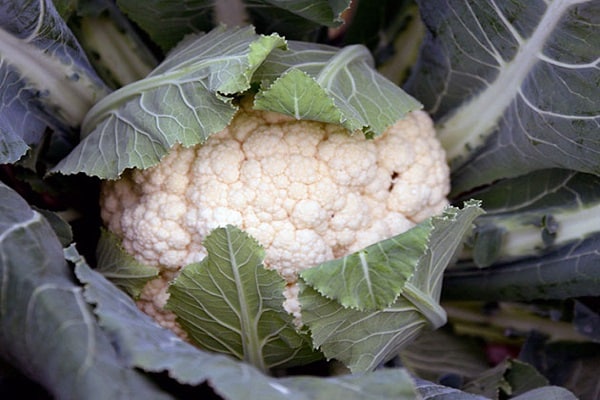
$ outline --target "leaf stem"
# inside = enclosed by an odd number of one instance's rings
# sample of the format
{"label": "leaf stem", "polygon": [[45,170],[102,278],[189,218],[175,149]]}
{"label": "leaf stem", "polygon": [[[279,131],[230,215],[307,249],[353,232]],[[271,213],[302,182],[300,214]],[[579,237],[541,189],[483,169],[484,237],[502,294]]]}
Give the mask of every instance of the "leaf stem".
{"label": "leaf stem", "polygon": [[432,329],[436,329],[444,325],[447,321],[446,312],[437,302],[428,295],[409,282],[407,282],[402,293],[402,295],[414,305],[424,316],[431,325]]}

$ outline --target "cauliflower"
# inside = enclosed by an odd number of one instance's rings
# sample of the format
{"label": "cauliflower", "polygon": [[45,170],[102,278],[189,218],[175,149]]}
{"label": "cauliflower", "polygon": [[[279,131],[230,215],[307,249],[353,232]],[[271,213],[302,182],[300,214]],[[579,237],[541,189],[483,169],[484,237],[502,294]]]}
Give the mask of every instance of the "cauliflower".
{"label": "cauliflower", "polygon": [[313,121],[299,120],[273,112],[251,110],[251,100],[246,100],[228,127],[208,139],[204,144],[188,148],[177,146],[154,168],[129,171],[118,180],[104,182],[101,194],[101,216],[108,229],[119,235],[126,250],[142,262],[160,269],[160,278],[148,283],[138,301],[139,307],[163,325],[183,335],[170,311],[162,310],[167,298],[166,287],[183,266],[203,259],[207,254],[202,242],[213,229],[230,224],[246,231],[266,249],[265,267],[276,270],[287,283],[284,307],[301,324],[296,282],[299,271],[328,260],[340,257],[407,230],[424,219],[443,210],[449,188],[449,171],[443,149],[436,138],[431,119],[424,111],[413,111],[389,128],[380,136],[371,140],[358,133],[351,134],[342,126]]}

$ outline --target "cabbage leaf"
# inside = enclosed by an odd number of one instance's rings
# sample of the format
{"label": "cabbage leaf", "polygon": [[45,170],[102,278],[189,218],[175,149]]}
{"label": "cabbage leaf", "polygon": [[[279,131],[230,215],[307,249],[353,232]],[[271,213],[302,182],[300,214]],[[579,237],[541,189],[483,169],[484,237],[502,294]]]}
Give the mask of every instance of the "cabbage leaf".
{"label": "cabbage leaf", "polygon": [[113,346],[110,337],[97,326],[92,310],[85,301],[80,284],[72,278],[72,271],[65,259],[62,245],[50,225],[40,213],[32,210],[16,192],[0,183],[0,245],[0,356],[19,368],[26,374],[34,378],[57,398],[76,398],[97,399],[118,398],[145,399],[149,398],[168,399],[172,397],[161,391],[145,376],[125,365]]}
{"label": "cabbage leaf", "polygon": [[597,223],[600,212],[600,179],[595,175],[560,169],[550,169],[537,171],[516,178],[504,180],[471,193],[486,205],[486,214],[477,219],[474,234],[470,241],[468,252],[463,253],[458,263],[447,272],[444,292],[448,299],[452,298],[521,300],[554,299],[596,295],[600,281],[598,246],[600,242],[600,228]]}
{"label": "cabbage leaf", "polygon": [[[446,313],[438,303],[444,270],[454,259],[471,229],[473,222],[482,211],[477,201],[465,202],[464,208],[448,207],[442,215],[433,217],[426,223],[431,225],[424,240],[427,244],[423,256],[414,258],[411,253],[413,272],[400,288],[390,292],[388,286],[381,287],[366,284],[375,270],[379,275],[378,280],[398,279],[398,273],[395,269],[406,269],[408,265],[396,264],[395,257],[381,257],[390,249],[403,248],[423,234],[423,226],[418,226],[381,244],[380,253],[366,249],[358,253],[360,262],[348,262],[348,258],[356,260],[356,255],[347,256],[335,262],[328,262],[304,271],[300,275],[306,283],[299,297],[302,307],[302,321],[309,327],[314,347],[320,349],[328,359],[334,358],[343,362],[354,372],[371,370],[395,355],[424,329],[437,329],[446,322]],[[374,310],[368,310],[374,290],[387,301]],[[332,271],[338,274],[339,284],[331,284]],[[352,273],[339,270],[344,268],[357,270]],[[348,288],[357,290],[352,294]]]}
{"label": "cabbage leaf", "polygon": [[351,375],[324,378],[314,377],[296,377],[276,378],[270,377],[248,363],[240,362],[228,356],[202,350],[180,339],[172,332],[158,326],[153,320],[138,309],[131,298],[117,288],[100,274],[89,268],[85,262],[79,262],[76,268],[76,274],[85,285],[85,297],[94,307],[99,320],[99,325],[110,334],[121,353],[121,357],[127,361],[130,366],[150,372],[167,372],[174,381],[187,385],[197,385],[207,382],[222,398],[230,400],[241,400],[258,398],[268,400],[303,400],[314,398],[315,393],[352,400],[391,398],[406,399],[415,399],[416,389],[412,379],[404,370],[399,368],[377,371],[367,375]]}
{"label": "cabbage leaf", "polygon": [[600,175],[598,128],[600,124],[600,99],[597,92],[600,80],[598,27],[600,23],[600,2],[586,0],[501,2],[479,1],[472,2],[435,0],[418,2],[428,32],[415,72],[405,87],[409,93],[416,95],[435,118],[439,136],[447,152],[453,171],[453,193],[457,194],[493,181],[547,168],[562,168]]}
{"label": "cabbage leaf", "polygon": [[233,355],[265,371],[281,366],[299,365],[320,359],[321,355],[312,351],[308,336],[296,331],[291,316],[283,310],[285,281],[274,271],[263,267],[264,251],[255,240],[242,231],[232,226],[214,229],[204,242],[208,255],[199,263],[187,265],[169,287],[170,296],[166,308],[175,312],[178,321],[194,342],[204,349]]}
{"label": "cabbage leaf", "polygon": [[190,146],[202,143],[211,135],[220,131],[228,125],[237,109],[232,98],[246,93],[254,85],[261,86],[256,97],[256,108],[282,112],[300,119],[311,119],[344,125],[352,131],[360,128],[368,135],[378,135],[408,112],[421,107],[419,103],[394,84],[381,76],[372,68],[368,51],[358,46],[339,51],[333,47],[316,44],[291,45],[286,51],[286,42],[278,35],[256,35],[252,27],[228,29],[221,27],[199,37],[191,37],[179,44],[159,66],[146,78],[123,87],[97,103],[86,116],[82,128],[83,141],[53,169],[64,174],[83,173],[107,179],[115,179],[127,168],[145,169],[157,163],[177,143]]}
{"label": "cabbage leaf", "polygon": [[16,162],[32,147],[40,144],[47,127],[53,128],[55,136],[65,136],[68,141],[75,142],[75,134],[89,108],[110,91],[95,73],[75,37],[61,18],[51,0],[30,0],[21,2],[0,2],[0,81],[2,85],[0,92],[0,164]]}

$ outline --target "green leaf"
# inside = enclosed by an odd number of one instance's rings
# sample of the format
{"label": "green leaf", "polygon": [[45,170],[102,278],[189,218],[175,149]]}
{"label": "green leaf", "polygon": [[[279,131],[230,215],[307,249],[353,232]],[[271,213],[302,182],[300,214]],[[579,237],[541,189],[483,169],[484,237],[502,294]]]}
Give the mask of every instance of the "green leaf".
{"label": "green leaf", "polygon": [[425,332],[400,352],[399,357],[400,363],[414,375],[437,383],[442,378],[449,375],[456,376],[462,379],[470,379],[477,376],[489,368],[489,363],[481,349],[482,344],[478,339],[454,334],[448,329],[441,328],[435,331]]}
{"label": "green leaf", "polygon": [[[298,105],[306,104],[310,106],[306,112],[308,118],[330,123],[341,124],[352,132],[360,129],[369,136],[377,136],[409,112],[421,108],[420,103],[374,70],[372,56],[365,47],[358,45],[348,46],[341,50],[328,46],[295,42],[289,42],[289,51],[274,51],[256,73],[256,78],[263,83],[263,90],[259,92],[255,99],[254,108],[280,112],[300,119],[304,116]],[[296,72],[297,68],[306,74]]]}
{"label": "green leaf", "polygon": [[504,396],[518,396],[528,391],[548,385],[547,379],[540,374],[534,367],[526,363],[516,360],[507,359],[493,368],[486,371],[478,377],[468,382],[463,388],[465,391],[485,396],[492,399],[498,399]]}
{"label": "green leaf", "polygon": [[445,148],[453,170],[453,193],[458,194],[483,184],[545,168],[566,168],[588,173],[600,174],[600,143],[597,139],[600,111],[598,88],[600,73],[597,56],[600,52],[600,42],[596,39],[597,27],[600,22],[600,2],[575,0],[543,2],[517,1],[501,2],[477,1],[473,3],[441,1],[417,1],[429,33],[421,51],[421,57],[405,89],[419,97],[436,121],[439,137]]}
{"label": "green leaf", "polygon": [[[120,398],[143,399],[153,398],[166,399],[170,398],[138,372],[128,368],[117,354],[110,338],[98,326],[91,310],[84,300],[81,289],[72,279],[72,271],[65,259],[62,246],[46,219],[29,207],[26,202],[4,184],[0,184],[0,196],[3,200],[0,205],[0,322],[0,355],[27,375],[41,384],[56,398],[116,399]],[[68,253],[73,254],[75,248],[69,248]]]}
{"label": "green leaf", "polygon": [[300,273],[301,278],[323,296],[335,300],[345,307],[357,309],[361,311],[371,311],[380,309],[390,306],[402,292],[407,281],[413,274],[416,266],[428,247],[429,234],[434,229],[431,220],[427,221],[404,233],[387,240],[381,241],[362,250],[339,259],[328,261]]}
{"label": "green leaf", "polygon": [[[454,258],[471,229],[473,222],[482,212],[477,201],[468,201],[461,210],[450,206],[441,215],[431,218],[430,223],[433,227],[429,235],[415,235],[426,242],[426,251],[412,267],[414,272],[405,283],[395,302],[389,306],[372,311],[362,311],[344,306],[337,299],[348,301],[345,296],[347,286],[341,285],[336,287],[340,293],[328,292],[329,298],[322,295],[308,283],[304,284],[299,298],[302,308],[302,321],[310,330],[314,347],[322,351],[327,358],[340,360],[354,372],[371,370],[394,356],[423,330],[438,328],[446,322],[446,314],[439,304],[442,278],[445,268]],[[318,282],[318,273],[310,277],[313,282]],[[397,274],[390,269],[389,280]],[[358,294],[362,296],[370,296],[368,292]],[[410,232],[406,237],[413,238]],[[420,225],[415,230],[423,229]],[[329,279],[325,273],[324,279]]]}
{"label": "green leaf", "polygon": [[422,315],[417,307],[402,296],[391,306],[379,311],[362,311],[346,308],[335,301],[329,300],[310,287],[304,287],[300,295],[302,310],[302,322],[309,327],[314,346],[320,350],[328,359],[336,359],[344,363],[354,372],[370,371],[397,354],[401,348],[409,343],[418,336],[421,331],[428,327],[429,323]]}
{"label": "green leaf", "polygon": [[331,123],[339,123],[342,119],[342,113],[335,105],[332,99],[319,84],[316,80],[306,73],[298,69],[292,69],[286,72],[268,87],[260,92],[256,98],[254,104],[255,108],[270,110],[293,116],[299,120],[303,119],[319,121]]}
{"label": "green leaf", "polygon": [[155,267],[145,265],[137,261],[122,247],[121,240],[117,235],[105,229],[101,229],[101,233],[96,250],[97,264],[96,271],[100,273],[108,279],[114,284],[134,298],[138,296],[147,282],[158,276],[159,269]]}
{"label": "green leaf", "polygon": [[265,36],[255,34],[252,27],[229,29],[220,27],[201,37],[183,40],[147,78],[123,87],[96,104],[87,115],[82,128],[83,141],[53,171],[68,174],[80,172],[109,179],[117,178],[126,168],[147,168],[156,164],[175,144],[180,143],[187,147],[202,143],[212,134],[220,131],[228,125],[236,111],[232,97],[246,93],[252,85],[261,85],[255,99],[254,108],[286,113],[298,118],[313,119],[343,125],[351,131],[361,129],[369,136],[378,135],[409,112],[420,107],[419,103],[373,69],[368,51],[364,47],[354,46],[341,50],[328,46],[310,43],[294,43],[291,50],[286,50],[284,40],[277,35]]}
{"label": "green leaf", "polygon": [[[486,215],[479,218],[476,222],[477,226],[471,246],[473,261],[478,267],[484,267],[521,258],[544,255],[566,244],[600,233],[600,227],[596,222],[596,217],[600,211],[600,177],[568,170],[550,169],[537,171],[516,178],[503,180],[470,194],[474,197],[480,199],[486,207]],[[465,259],[460,263],[466,265],[469,261]]]}
{"label": "green leaf", "polygon": [[471,253],[463,254],[458,264],[446,274],[444,294],[447,299],[527,300],[538,299],[563,299],[597,294],[600,273],[596,267],[600,259],[597,250],[600,239],[600,229],[597,223],[597,216],[600,209],[600,179],[594,175],[565,170],[551,169],[537,171],[520,177],[504,180],[471,194],[486,204],[486,214],[477,219]]}
{"label": "green leaf", "polygon": [[119,290],[101,275],[80,262],[76,269],[77,276],[85,285],[85,298],[94,306],[100,324],[110,335],[120,352],[120,356],[133,367],[152,372],[168,372],[169,377],[186,386],[187,390],[194,386],[207,382],[222,397],[229,400],[261,399],[268,400],[307,400],[326,392],[331,398],[343,398],[349,400],[400,398],[414,398],[414,384],[403,369],[383,370],[374,373],[325,378],[313,377],[291,377],[276,379],[263,374],[259,370],[248,364],[224,355],[204,351],[180,339],[171,331],[161,328],[137,308],[131,298]]}
{"label": "green leaf", "polygon": [[169,289],[170,297],[166,307],[176,313],[179,322],[194,342],[204,349],[232,355],[253,365],[264,371],[279,366],[301,364],[321,358],[319,354],[312,351],[307,336],[297,331],[292,322],[292,317],[283,309],[285,281],[275,271],[265,269],[263,265],[264,251],[256,241],[234,226],[215,229],[203,242],[208,254],[202,262],[185,267]]}
{"label": "green leaf", "polygon": [[55,171],[67,174],[80,172],[105,178],[117,178],[125,169],[134,167],[144,169],[154,165],[177,143],[189,146],[204,142],[210,135],[223,129],[231,120],[236,110],[229,95],[245,92],[250,86],[250,79],[254,71],[273,48],[285,45],[283,39],[276,35],[268,36],[255,35],[252,27],[229,29],[219,28],[198,38],[192,38],[180,44],[147,78],[123,87],[97,103],[87,115],[82,128],[84,139],[71,154],[58,164]]}
{"label": "green leaf", "polygon": [[444,282],[444,299],[451,300],[483,300],[528,301],[538,299],[565,299],[573,297],[597,296],[600,283],[600,272],[597,266],[599,258],[598,251],[600,244],[600,234],[596,234],[587,238],[570,243],[542,256],[527,258],[482,269],[474,268],[447,271]]}
{"label": "green leaf", "polygon": [[89,58],[92,64],[103,80],[113,88],[118,88],[126,84],[145,78],[158,63],[156,58],[139,34],[139,29],[132,24],[120,11],[113,1],[105,0],[78,2],[75,17],[67,20]]}
{"label": "green leaf", "polygon": [[50,0],[17,2],[9,1],[0,3],[0,80],[2,84],[0,88],[0,164],[13,163],[20,159],[30,147],[40,144],[47,126],[55,130],[54,135],[66,136],[71,140],[89,108],[98,100],[107,94],[108,90],[93,70],[75,38],[58,13]]}
{"label": "green leaf", "polygon": [[56,213],[46,210],[42,209],[38,209],[34,207],[33,209],[38,212],[46,218],[63,247],[66,247],[73,242],[73,232],[71,227],[68,222],[67,222]]}
{"label": "green leaf", "polygon": [[[187,34],[210,30],[221,23],[232,27],[251,23],[264,33],[276,32],[290,39],[303,39],[314,34],[321,26],[338,26],[341,22],[340,14],[349,6],[350,0],[301,0],[297,1],[281,0],[263,0],[243,1],[232,3],[225,1],[216,2],[211,0],[189,0],[183,4],[162,0],[152,0],[142,3],[131,0],[118,0],[117,5],[135,22],[165,51],[174,47]],[[155,21],[162,21],[158,25]]]}

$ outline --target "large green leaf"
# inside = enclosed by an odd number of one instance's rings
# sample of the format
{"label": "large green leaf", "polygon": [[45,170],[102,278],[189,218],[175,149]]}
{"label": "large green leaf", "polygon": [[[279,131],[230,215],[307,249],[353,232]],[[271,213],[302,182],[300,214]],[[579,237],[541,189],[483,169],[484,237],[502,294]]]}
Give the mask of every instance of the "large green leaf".
{"label": "large green leaf", "polygon": [[268,36],[256,35],[251,27],[226,30],[220,27],[198,38],[193,38],[181,44],[147,78],[123,87],[98,103],[87,115],[81,132],[85,138],[72,153],[57,166],[55,170],[66,174],[80,172],[105,178],[116,178],[127,168],[135,167],[144,169],[156,164],[176,142],[188,146],[204,142],[211,134],[221,130],[230,122],[236,110],[228,95],[244,92],[250,87],[250,79],[254,71],[273,48],[284,45],[283,39],[276,35]]}
{"label": "large green leaf", "polygon": [[[380,306],[375,310],[363,311],[350,308],[345,305],[360,304],[351,302],[348,297],[348,287],[356,287],[361,280],[367,280],[372,275],[367,266],[371,265],[369,257],[373,252],[363,252],[363,262],[355,264],[356,274],[342,274],[337,278],[345,282],[331,288],[320,284],[319,275],[323,276],[324,283],[331,282],[329,271],[317,265],[315,273],[310,274],[310,282],[305,283],[299,298],[302,306],[302,320],[310,330],[314,346],[323,352],[328,359],[335,358],[345,363],[353,371],[369,371],[394,356],[425,328],[438,328],[446,322],[446,314],[439,304],[442,278],[445,269],[461,248],[466,236],[471,231],[473,220],[483,212],[477,201],[469,201],[461,210],[450,206],[441,215],[431,218],[430,223],[432,227],[422,240],[426,241],[426,250],[422,256],[414,259],[411,265],[413,272],[393,297],[386,294],[394,304]],[[378,269],[377,282],[399,278],[395,263],[390,263],[389,268]],[[416,235],[408,234],[389,239],[397,245],[405,240],[404,246],[423,234]],[[356,295],[370,300],[369,285],[361,285]],[[375,253],[375,266],[382,253]],[[379,249],[394,249],[386,245]],[[413,229],[420,231],[423,227],[419,226]],[[373,290],[384,292],[372,286]],[[401,265],[404,270],[408,265]]]}
{"label": "large green leaf", "polygon": [[102,327],[109,332],[122,358],[132,366],[146,371],[159,372],[166,371],[171,378],[182,384],[194,386],[207,382],[222,398],[230,400],[260,399],[269,400],[307,400],[326,395],[331,398],[343,398],[349,400],[402,398],[413,399],[416,395],[413,382],[403,369],[383,370],[368,374],[352,375],[324,378],[304,376],[276,379],[263,374],[257,369],[250,365],[221,354],[207,352],[179,339],[173,332],[161,328],[137,308],[131,298],[119,290],[102,276],[81,262],[77,267],[76,272],[80,280],[86,284],[85,297],[93,305]]}
{"label": "large green leaf", "polygon": [[430,32],[421,51],[420,63],[414,69],[414,75],[405,88],[417,96],[436,119],[439,136],[446,150],[453,169],[453,193],[459,193],[486,183],[543,168],[564,168],[590,173],[600,174],[598,130],[600,114],[600,104],[598,56],[600,48],[597,32],[600,21],[600,2],[591,0],[517,1],[494,2],[482,0],[471,2],[448,0],[418,1],[425,24]]}
{"label": "large green leaf", "polygon": [[277,35],[266,36],[256,35],[251,27],[230,29],[220,27],[199,38],[192,38],[181,43],[147,78],[121,88],[95,105],[87,115],[82,128],[84,139],[54,170],[67,174],[80,172],[110,179],[116,178],[127,168],[147,168],[158,163],[163,155],[176,143],[190,146],[202,143],[212,134],[222,130],[231,120],[237,108],[232,103],[232,97],[245,93],[253,84],[260,86],[254,108],[281,112],[302,119],[311,119],[343,125],[351,131],[359,129],[370,135],[378,135],[408,112],[420,108],[420,103],[372,69],[369,52],[364,47],[354,46],[342,50],[317,44],[293,42],[288,51],[282,38]]}
{"label": "large green leaf", "polygon": [[7,1],[0,3],[0,94],[0,164],[17,162],[31,146],[39,145],[47,127],[54,128],[56,135],[63,135],[72,141],[75,131],[80,125],[87,111],[94,103],[107,94],[108,90],[93,70],[75,38],[58,13],[51,0],[29,0],[21,2]]}
{"label": "large green leaf", "polygon": [[156,387],[142,375],[124,364],[112,345],[111,340],[98,326],[92,312],[83,297],[81,287],[72,279],[72,272],[65,259],[62,246],[49,224],[41,214],[32,210],[23,199],[5,185],[0,184],[0,287],[0,355],[27,375],[41,384],[56,398],[67,399],[165,399],[172,398]]}
{"label": "large green leaf", "polygon": [[200,263],[187,265],[169,289],[170,297],[166,307],[176,313],[179,322],[194,342],[204,349],[233,355],[264,370],[284,365],[302,364],[321,358],[319,354],[312,351],[308,336],[298,332],[292,322],[292,317],[283,309],[285,281],[275,271],[265,269],[263,265],[264,251],[256,241],[235,227],[227,226],[213,231],[203,242],[209,255]]}

